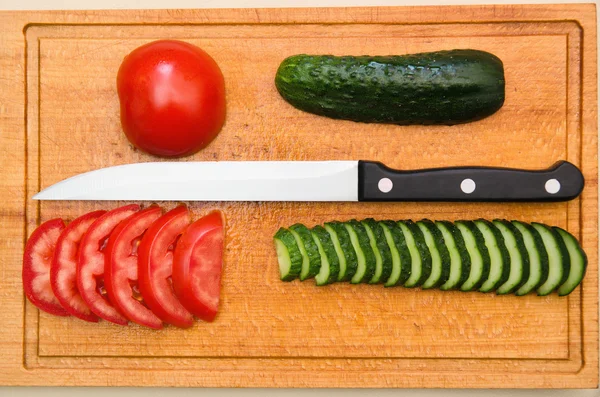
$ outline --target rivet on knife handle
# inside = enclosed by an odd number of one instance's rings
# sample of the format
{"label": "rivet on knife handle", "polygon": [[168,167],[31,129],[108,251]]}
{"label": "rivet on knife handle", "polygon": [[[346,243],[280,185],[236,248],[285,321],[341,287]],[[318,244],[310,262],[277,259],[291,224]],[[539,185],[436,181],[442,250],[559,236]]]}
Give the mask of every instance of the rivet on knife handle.
{"label": "rivet on knife handle", "polygon": [[359,161],[358,171],[359,201],[535,201],[546,202],[572,200],[580,194],[584,186],[584,177],[578,168],[570,162],[560,161],[546,170],[528,170],[504,168],[478,167],[460,167],[428,169],[405,171],[391,169],[379,162]]}

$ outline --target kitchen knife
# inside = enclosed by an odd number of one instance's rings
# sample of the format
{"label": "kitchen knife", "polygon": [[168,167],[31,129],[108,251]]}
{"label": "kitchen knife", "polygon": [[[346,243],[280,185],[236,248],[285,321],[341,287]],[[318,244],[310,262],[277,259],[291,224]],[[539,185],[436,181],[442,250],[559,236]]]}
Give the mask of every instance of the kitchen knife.
{"label": "kitchen knife", "polygon": [[57,183],[39,192],[32,198],[40,200],[131,200],[158,201],[565,201],[577,197],[583,189],[584,179],[578,168],[569,162],[561,161],[544,170],[526,170],[484,167],[452,167],[404,171],[391,169],[378,162],[366,161],[219,161],[215,162],[161,162],[139,163],[109,167],[77,175]]}

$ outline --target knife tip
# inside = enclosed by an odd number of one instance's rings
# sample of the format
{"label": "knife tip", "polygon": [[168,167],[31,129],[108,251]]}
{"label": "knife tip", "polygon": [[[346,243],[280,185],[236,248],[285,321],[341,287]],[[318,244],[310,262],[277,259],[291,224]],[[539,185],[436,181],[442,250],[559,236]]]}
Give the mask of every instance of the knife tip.
{"label": "knife tip", "polygon": [[45,191],[41,191],[32,196],[32,200],[44,200],[48,199],[47,195],[43,192]]}

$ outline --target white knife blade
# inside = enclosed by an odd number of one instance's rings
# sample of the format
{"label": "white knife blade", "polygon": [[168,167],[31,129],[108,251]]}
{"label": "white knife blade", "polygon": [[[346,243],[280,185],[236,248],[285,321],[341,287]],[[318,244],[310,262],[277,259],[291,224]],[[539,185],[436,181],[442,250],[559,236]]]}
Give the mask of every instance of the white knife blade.
{"label": "white knife blade", "polygon": [[215,162],[155,162],[128,164],[100,169],[74,176],[48,187],[35,195],[32,199],[41,200],[87,200],[172,201],[358,201],[358,161],[217,161]]}

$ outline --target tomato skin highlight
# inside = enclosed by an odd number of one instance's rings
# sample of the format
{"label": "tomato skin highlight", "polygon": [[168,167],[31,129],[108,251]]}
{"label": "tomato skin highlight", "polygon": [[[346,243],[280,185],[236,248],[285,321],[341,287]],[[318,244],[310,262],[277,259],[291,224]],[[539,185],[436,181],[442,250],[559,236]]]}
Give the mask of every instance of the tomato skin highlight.
{"label": "tomato skin highlight", "polygon": [[163,325],[161,320],[141,302],[135,298],[132,283],[137,286],[138,278],[138,257],[132,245],[140,243],[138,240],[151,224],[163,214],[160,207],[153,205],[132,215],[123,221],[114,229],[109,238],[105,252],[105,288],[112,304],[130,320],[140,325],[156,329],[161,329]]}
{"label": "tomato skin highlight", "polygon": [[94,221],[107,211],[100,210],[87,213],[73,220],[62,232],[57,242],[51,267],[50,277],[52,289],[59,302],[67,312],[76,317],[89,322],[98,322],[98,318],[89,308],[78,291],[76,274],[78,258],[78,249],[81,241],[84,235]]}
{"label": "tomato skin highlight", "polygon": [[27,241],[24,251],[22,274],[23,286],[25,294],[29,301],[41,310],[54,315],[61,316],[69,316],[69,314],[62,306],[52,291],[50,283],[50,270],[53,256],[57,241],[61,233],[65,228],[65,224],[62,219],[58,218],[46,221],[36,228]]}
{"label": "tomato skin highlight", "polygon": [[103,245],[115,227],[122,221],[140,209],[140,205],[133,204],[117,208],[107,212],[96,220],[89,228],[82,239],[80,246],[77,268],[77,287],[83,299],[93,313],[101,318],[119,325],[127,325],[128,321],[109,301],[99,290],[103,288],[104,270],[105,261],[104,258],[104,249]]}
{"label": "tomato skin highlight", "polygon": [[187,310],[204,321],[211,322],[215,319],[218,309],[223,256],[224,231],[222,214],[218,211],[214,211],[197,220],[188,227],[179,240],[175,249],[173,265],[173,287],[176,295]]}
{"label": "tomato skin highlight", "polygon": [[215,138],[225,122],[225,86],[222,72],[211,56],[201,49],[189,43],[175,40],[159,40],[138,47],[125,57],[119,69],[117,77],[117,89],[120,102],[121,123],[126,136],[132,144],[143,151],[157,156],[174,157],[190,155],[205,147]]}
{"label": "tomato skin highlight", "polygon": [[176,297],[169,280],[172,274],[173,252],[170,248],[175,244],[178,237],[190,223],[190,217],[187,207],[179,206],[163,215],[150,226],[143,237],[138,249],[138,274],[139,288],[144,300],[153,313],[165,322],[181,328],[187,328],[193,325],[193,317]]}

